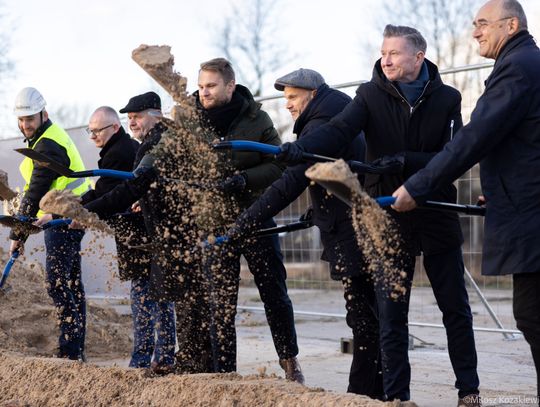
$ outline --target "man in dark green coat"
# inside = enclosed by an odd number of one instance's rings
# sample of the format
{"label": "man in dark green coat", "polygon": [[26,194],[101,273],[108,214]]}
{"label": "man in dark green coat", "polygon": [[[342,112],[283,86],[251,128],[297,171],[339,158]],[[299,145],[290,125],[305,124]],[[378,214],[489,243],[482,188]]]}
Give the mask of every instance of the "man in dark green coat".
{"label": "man in dark green coat", "polygon": [[[298,352],[292,304],[287,293],[285,270],[277,236],[245,240],[241,243],[226,244],[212,255],[213,284],[217,303],[211,319],[216,331],[213,335],[212,356],[213,366],[208,365],[202,369],[225,372],[236,371],[236,336],[234,324],[238,292],[241,254],[245,257],[259,291],[281,366],[285,371],[287,379],[303,383],[304,379],[296,357]],[[195,94],[202,125],[210,129],[222,140],[247,140],[276,145],[282,144],[280,138],[269,116],[253,98],[252,94],[246,87],[236,84],[234,70],[227,59],[217,58],[201,64],[198,81],[199,90]],[[223,153],[221,162],[224,179],[219,186],[230,204],[224,211],[232,223],[237,215],[252,204],[270,184],[281,176],[284,167],[276,162],[273,155],[254,152],[228,151]],[[204,360],[198,353],[208,353],[209,339],[206,348],[202,346],[197,327],[200,321],[206,320],[204,307],[193,304],[177,303],[179,353],[176,358],[180,368],[194,359]],[[276,226],[272,219],[267,219],[259,227]],[[194,329],[185,329],[190,325]]]}

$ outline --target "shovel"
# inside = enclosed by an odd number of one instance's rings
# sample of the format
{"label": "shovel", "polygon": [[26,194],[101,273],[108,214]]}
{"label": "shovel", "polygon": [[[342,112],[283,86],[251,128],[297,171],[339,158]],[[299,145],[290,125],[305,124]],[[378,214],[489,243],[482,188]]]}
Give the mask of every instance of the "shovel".
{"label": "shovel", "polygon": [[[235,140],[231,141],[225,141],[214,144],[213,148],[218,150],[229,149],[240,151],[250,151],[276,155],[280,153],[280,149],[278,146],[257,142],[242,140]],[[347,161],[354,167],[356,171],[360,173],[383,174],[394,173],[396,169],[392,169],[385,167],[380,167],[354,160]],[[303,151],[302,157],[305,161],[314,162],[334,162],[338,159],[330,157],[304,152]]]}
{"label": "shovel", "polygon": [[32,224],[32,222],[36,220],[25,217],[17,217],[5,215],[0,215],[0,224],[13,229],[18,232],[21,232],[31,234],[39,233],[43,229],[40,227]]}
{"label": "shovel", "polygon": [[35,234],[47,229],[70,224],[72,220],[70,219],[54,219],[44,224],[40,227],[33,224],[34,219],[29,218],[22,216],[17,217],[5,215],[0,215],[0,224],[13,229],[20,232],[31,234]]}
{"label": "shovel", "polygon": [[[115,178],[125,180],[134,179],[135,175],[131,172],[108,169],[95,169],[75,172],[43,154],[29,148],[14,149],[21,154],[32,159],[34,161],[40,165],[46,167],[63,176],[70,178],[80,178],[97,176],[104,177]],[[207,189],[213,188],[214,186],[168,178],[162,178],[166,181],[180,183],[192,188]]]}
{"label": "shovel", "polygon": [[63,176],[70,178],[79,178],[99,176],[122,179],[125,180],[136,178],[132,172],[121,171],[109,169],[95,169],[75,172],[43,154],[30,148],[18,148],[20,149],[15,149],[15,151],[31,159],[40,165],[46,167]]}
{"label": "shovel", "polygon": [[[286,233],[310,228],[314,225],[311,220],[303,220],[283,225],[262,229],[256,231],[251,234],[251,236],[261,237],[273,235],[281,233]],[[228,241],[227,236],[217,236],[213,244],[217,245],[223,244]],[[212,244],[205,240],[204,245],[205,247]]]}
{"label": "shovel", "polygon": [[[282,233],[286,233],[309,228],[313,226],[312,220],[308,220],[304,221],[300,221],[278,226],[262,229],[256,231],[251,235],[256,237],[268,236],[277,234]],[[138,245],[128,245],[128,248],[136,249],[140,250],[151,251],[155,249],[155,244],[151,243],[146,244]],[[227,241],[229,239],[225,236],[218,236],[213,244],[219,245]],[[212,245],[206,240],[203,245],[206,247]]]}
{"label": "shovel", "polygon": [[[71,223],[71,219],[55,219],[46,223],[41,227],[32,224],[27,217],[25,221],[15,217],[2,215],[0,218],[0,224],[14,228],[24,228],[28,231],[31,230],[30,234],[39,232],[43,230],[69,224]],[[12,254],[5,266],[0,281],[0,289],[2,288],[8,277],[15,261],[19,256],[19,251],[15,250]]]}
{"label": "shovel", "polygon": [[[351,173],[346,166],[343,166],[344,162],[335,162],[337,163],[325,164],[326,170],[331,169],[331,171],[318,171],[324,167],[319,164],[310,168],[306,171],[306,176],[320,185],[352,208],[352,193],[361,194],[361,187],[354,174]],[[424,209],[447,211],[462,213],[470,215],[485,216],[485,207],[473,205],[467,205],[451,203],[432,201],[429,200],[418,207]],[[391,196],[384,196],[373,199],[381,206],[386,207],[395,203],[396,198]]]}

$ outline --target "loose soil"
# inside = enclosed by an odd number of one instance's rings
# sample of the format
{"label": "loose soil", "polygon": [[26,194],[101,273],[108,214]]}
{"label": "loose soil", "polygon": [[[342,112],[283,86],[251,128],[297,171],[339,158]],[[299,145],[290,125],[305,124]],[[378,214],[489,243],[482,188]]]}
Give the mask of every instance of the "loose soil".
{"label": "loose soil", "polygon": [[401,269],[398,262],[401,242],[395,226],[387,212],[362,189],[357,177],[342,159],[334,162],[318,163],[306,170],[306,176],[316,182],[329,189],[329,193],[335,193],[337,197],[346,201],[352,208],[352,218],[358,244],[366,261],[368,270],[372,275],[376,283],[382,285],[388,290],[391,297],[397,299],[406,293],[406,288],[401,284],[406,275]]}

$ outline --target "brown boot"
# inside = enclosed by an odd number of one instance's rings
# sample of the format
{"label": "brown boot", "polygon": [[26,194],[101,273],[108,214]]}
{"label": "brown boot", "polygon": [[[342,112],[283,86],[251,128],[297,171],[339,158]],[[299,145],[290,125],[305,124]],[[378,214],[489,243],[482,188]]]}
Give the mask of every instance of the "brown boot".
{"label": "brown boot", "polygon": [[304,385],[305,380],[299,363],[296,357],[293,357],[288,359],[280,359],[279,362],[280,365],[285,372],[285,377],[287,380],[296,382]]}

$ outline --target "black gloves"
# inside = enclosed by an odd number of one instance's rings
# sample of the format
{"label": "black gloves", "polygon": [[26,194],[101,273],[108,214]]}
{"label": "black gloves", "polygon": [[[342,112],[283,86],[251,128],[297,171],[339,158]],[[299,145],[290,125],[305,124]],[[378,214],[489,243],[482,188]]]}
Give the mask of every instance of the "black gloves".
{"label": "black gloves", "polygon": [[402,154],[398,154],[391,156],[384,156],[378,159],[374,160],[371,164],[372,166],[377,168],[383,174],[396,174],[394,175],[402,174],[405,164],[405,156]]}
{"label": "black gloves", "polygon": [[295,165],[300,163],[304,161],[303,156],[304,150],[299,145],[295,143],[291,143],[287,142],[280,146],[280,153],[277,154],[276,157],[277,160],[285,162],[289,165]]}
{"label": "black gloves", "polygon": [[218,188],[224,192],[228,194],[233,194],[243,192],[246,187],[247,181],[246,176],[243,172],[239,174],[236,174],[226,179],[219,184]]}
{"label": "black gloves", "polygon": [[404,169],[405,161],[404,155],[399,154],[392,156],[384,156],[381,158],[375,160],[371,163],[366,163],[352,160],[347,162],[352,172],[362,174],[366,173],[373,174],[391,174],[395,175],[402,174]]}

